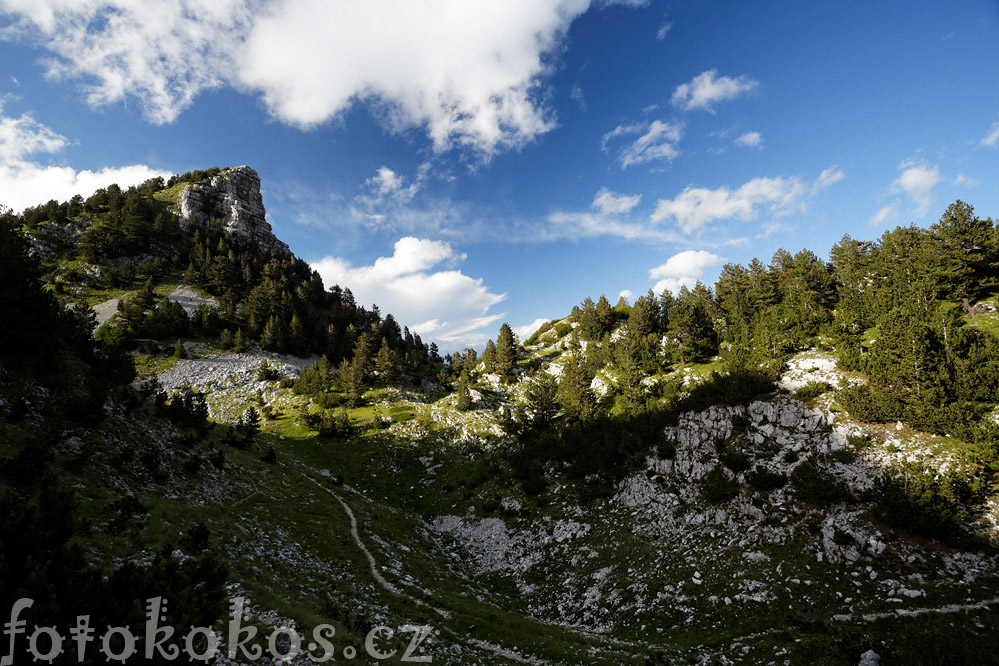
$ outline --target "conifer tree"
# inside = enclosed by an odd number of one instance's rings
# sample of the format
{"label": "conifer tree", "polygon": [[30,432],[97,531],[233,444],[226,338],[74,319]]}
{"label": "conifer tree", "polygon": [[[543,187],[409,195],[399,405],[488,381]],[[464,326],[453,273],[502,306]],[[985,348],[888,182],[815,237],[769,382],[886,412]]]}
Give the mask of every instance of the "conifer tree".
{"label": "conifer tree", "polygon": [[554,376],[544,370],[536,375],[527,388],[525,394],[526,401],[532,425],[543,428],[549,425],[555,418],[559,412],[558,389],[558,384]]}
{"label": "conifer tree", "polygon": [[557,399],[567,419],[571,421],[587,421],[595,415],[597,403],[596,397],[591,388],[592,378],[586,370],[584,360],[580,354],[575,353],[568,356],[558,383]]}
{"label": "conifer tree", "polygon": [[460,411],[464,412],[470,410],[474,405],[470,389],[470,380],[467,368],[462,370],[457,383],[456,390],[456,408]]}
{"label": "conifer tree", "polygon": [[386,386],[394,384],[398,379],[398,355],[389,345],[387,338],[383,337],[381,342],[381,346],[375,360],[375,367],[379,377],[379,381]]}
{"label": "conifer tree", "polygon": [[601,336],[605,333],[609,332],[613,329],[615,318],[614,311],[605,295],[601,295],[595,307],[595,312],[599,331]]}
{"label": "conifer tree", "polygon": [[496,368],[496,359],[497,349],[495,344],[491,338],[487,342],[481,359],[484,365],[485,370],[488,374],[494,372]]}
{"label": "conifer tree", "polygon": [[518,354],[516,339],[508,323],[502,323],[496,343],[496,371],[502,376],[506,376],[512,373]]}

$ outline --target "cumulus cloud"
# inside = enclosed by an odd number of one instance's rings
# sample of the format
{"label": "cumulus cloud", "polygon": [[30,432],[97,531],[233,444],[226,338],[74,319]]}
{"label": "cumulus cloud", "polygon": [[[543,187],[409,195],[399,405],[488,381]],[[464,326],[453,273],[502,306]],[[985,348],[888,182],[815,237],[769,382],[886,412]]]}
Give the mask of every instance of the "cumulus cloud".
{"label": "cumulus cloud", "polygon": [[[0,10],[12,18],[3,35],[34,42],[54,56],[45,60],[50,76],[81,82],[91,105],[99,106],[135,98],[152,123],[171,123],[203,90],[226,85],[261,96],[272,117],[304,129],[339,118],[356,103],[366,103],[390,131],[423,128],[438,152],[461,146],[487,159],[498,151],[522,146],[554,127],[554,113],[544,104],[540,82],[552,72],[552,60],[573,20],[591,8],[590,0],[432,0],[428,2],[380,0],[358,3],[317,0],[164,0],[144,4],[133,0],[2,0]],[[640,6],[641,0],[591,3]]]}
{"label": "cumulus cloud", "polygon": [[638,205],[643,195],[622,195],[612,192],[605,187],[600,189],[594,199],[592,206],[605,215],[625,215]]}
{"label": "cumulus cloud", "polygon": [[326,286],[337,284],[352,291],[358,303],[365,305],[377,304],[383,313],[392,313],[398,321],[425,338],[435,340],[443,347],[453,349],[484,342],[488,335],[480,330],[496,322],[503,315],[491,313],[491,309],[506,298],[506,294],[495,294],[479,279],[475,279],[453,268],[467,256],[456,252],[449,243],[405,236],[395,243],[393,256],[379,258],[371,265],[354,267],[346,259],[328,256],[311,264],[312,268],[320,273]]}
{"label": "cumulus cloud", "polygon": [[990,128],[986,135],[980,140],[979,145],[982,147],[987,147],[995,149],[999,146],[999,122],[995,122]]}
{"label": "cumulus cloud", "polygon": [[54,199],[64,201],[77,194],[87,197],[98,189],[114,183],[127,187],[157,176],[169,177],[171,173],[140,165],[134,165],[118,168],[104,168],[98,171],[83,170],[79,171],[68,166],[42,164],[36,160],[39,155],[58,153],[70,144],[70,140],[37,121],[28,113],[16,118],[6,117],[0,104],[0,203],[16,211]]}
{"label": "cumulus cloud", "polygon": [[726,259],[705,250],[687,250],[671,256],[665,263],[649,270],[649,278],[653,280],[659,280],[653,288],[655,293],[661,293],[666,290],[676,293],[682,286],[693,287],[707,269],[724,263]]}
{"label": "cumulus cloud", "polygon": [[630,303],[634,298],[634,293],[628,289],[623,289],[618,294],[619,301],[622,297],[625,300]]}
{"label": "cumulus cloud", "polygon": [[762,148],[762,136],[760,132],[754,131],[750,131],[741,135],[735,139],[735,143],[743,147],[752,148]]}
{"label": "cumulus cloud", "polygon": [[744,75],[737,78],[725,76],[718,76],[717,70],[711,69],[696,76],[689,82],[678,85],[674,90],[671,99],[673,105],[685,111],[701,109],[714,113],[714,105],[719,102],[731,100],[755,90],[759,87],[759,82]]}
{"label": "cumulus cloud", "polygon": [[808,197],[842,179],[842,171],[836,166],[824,170],[814,182],[807,184],[797,177],[754,178],[733,191],[725,186],[715,189],[689,186],[673,199],[660,199],[650,218],[654,224],[671,218],[684,233],[690,234],[700,230],[710,222],[732,219],[746,221],[755,220],[763,209],[778,217],[786,216],[805,210]]}
{"label": "cumulus cloud", "polygon": [[618,160],[622,169],[635,165],[656,161],[671,161],[679,155],[677,144],[682,139],[683,124],[679,122],[667,122],[656,120],[649,123],[636,123],[618,126],[613,130],[602,137],[602,146],[605,151],[612,141],[623,136],[639,135],[637,138],[619,148]]}
{"label": "cumulus cloud", "polygon": [[800,201],[805,189],[801,181],[795,178],[755,178],[733,191],[724,186],[714,190],[706,188],[689,186],[673,199],[659,201],[651,217],[654,223],[670,218],[674,219],[684,233],[693,233],[712,221],[728,219],[751,220],[758,216],[760,208],[767,208],[775,214],[787,214],[800,207]]}
{"label": "cumulus cloud", "polygon": [[933,188],[943,180],[937,167],[922,163],[918,163],[908,159],[899,166],[902,172],[892,185],[889,191],[896,192],[904,192],[916,205],[916,214],[921,217],[933,206]]}

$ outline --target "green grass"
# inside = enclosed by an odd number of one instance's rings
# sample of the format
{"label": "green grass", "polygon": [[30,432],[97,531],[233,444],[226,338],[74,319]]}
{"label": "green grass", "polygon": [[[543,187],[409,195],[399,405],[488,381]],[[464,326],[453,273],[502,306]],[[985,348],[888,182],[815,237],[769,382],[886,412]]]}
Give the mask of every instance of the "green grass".
{"label": "green grass", "polygon": [[153,194],[155,200],[171,204],[176,204],[179,198],[180,192],[187,188],[192,183],[184,182],[180,182],[171,187],[158,191]]}

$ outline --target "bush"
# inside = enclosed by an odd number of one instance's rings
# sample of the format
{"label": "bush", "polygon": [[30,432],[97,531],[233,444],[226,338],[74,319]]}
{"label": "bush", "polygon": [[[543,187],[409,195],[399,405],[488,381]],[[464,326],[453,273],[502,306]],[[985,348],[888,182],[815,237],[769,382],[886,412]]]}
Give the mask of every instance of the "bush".
{"label": "bush", "polygon": [[947,478],[937,478],[928,471],[914,466],[907,466],[894,469],[876,479],[872,492],[875,514],[886,523],[928,536],[951,542],[959,540],[961,522],[964,514],[951,483]]}
{"label": "bush", "polygon": [[748,455],[744,451],[728,449],[721,455],[721,461],[725,467],[736,473],[744,472],[750,468],[752,464]]}
{"label": "bush", "polygon": [[318,420],[313,422],[311,426],[316,428],[320,437],[345,437],[350,435],[352,431],[352,426],[348,415],[344,407],[336,410],[325,410],[318,416]]}
{"label": "bush", "polygon": [[786,475],[773,471],[766,467],[758,465],[751,471],[746,474],[745,477],[747,484],[756,489],[761,491],[768,492],[784,487],[788,482]]}
{"label": "bush", "polygon": [[659,444],[656,450],[657,456],[661,459],[666,460],[670,460],[675,458],[677,450],[675,441],[664,441]]}
{"label": "bush", "polygon": [[274,381],[280,379],[280,371],[275,367],[271,366],[266,358],[261,360],[261,363],[256,374],[257,381]]}
{"label": "bush", "polygon": [[845,485],[820,467],[814,460],[806,460],[797,466],[793,471],[790,478],[790,483],[796,497],[802,500],[824,505],[835,503],[849,499],[850,495]]}
{"label": "bush", "polygon": [[709,378],[693,387],[688,395],[680,401],[679,411],[702,410],[714,405],[739,405],[751,402],[763,395],[771,393],[775,390],[774,378],[771,374],[756,370],[734,370],[726,374],[712,372]]}
{"label": "bush", "polygon": [[710,503],[718,504],[732,499],[738,495],[740,490],[740,485],[736,479],[729,476],[721,466],[717,466],[701,477],[698,483],[699,489],[703,498]]}
{"label": "bush", "polygon": [[832,388],[828,382],[822,381],[813,381],[798,389],[794,392],[792,397],[797,400],[804,402],[812,402]]}
{"label": "bush", "polygon": [[869,385],[853,385],[840,390],[837,395],[838,402],[856,419],[868,422],[889,422],[899,420],[903,418],[906,406],[902,396],[898,393],[886,387],[879,387],[873,388]]}

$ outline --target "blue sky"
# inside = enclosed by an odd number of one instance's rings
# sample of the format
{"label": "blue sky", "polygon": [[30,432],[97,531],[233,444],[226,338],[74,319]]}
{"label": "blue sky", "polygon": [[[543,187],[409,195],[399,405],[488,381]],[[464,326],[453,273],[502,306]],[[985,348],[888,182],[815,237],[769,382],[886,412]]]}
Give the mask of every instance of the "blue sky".
{"label": "blue sky", "polygon": [[587,296],[627,297],[715,278],[724,262],[768,261],[777,248],[811,249],[823,258],[844,233],[870,240],[896,225],[930,225],[955,198],[971,203],[981,217],[999,215],[999,3],[993,1],[872,3],[702,2],[619,0],[371,0],[365,3],[318,0],[114,0],[0,0],[0,202],[15,209],[107,185],[213,166],[249,164],[261,174],[268,216],[276,234],[331,282],[351,288],[362,304],[375,303],[445,350],[483,344],[506,321],[526,334],[541,319],[562,316]]}

